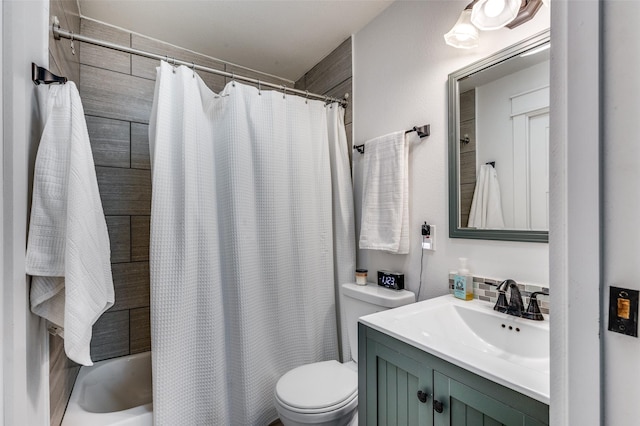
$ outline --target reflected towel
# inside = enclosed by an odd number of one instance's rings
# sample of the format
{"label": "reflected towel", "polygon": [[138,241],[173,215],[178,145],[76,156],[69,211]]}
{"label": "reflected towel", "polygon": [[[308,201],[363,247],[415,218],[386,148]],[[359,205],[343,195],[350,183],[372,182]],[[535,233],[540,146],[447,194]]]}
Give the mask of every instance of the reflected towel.
{"label": "reflected towel", "polygon": [[468,228],[487,229],[500,229],[504,228],[504,224],[501,200],[500,188],[495,168],[488,164],[480,165],[479,172],[470,212],[468,223]]}
{"label": "reflected towel", "polygon": [[33,199],[26,257],[26,272],[33,276],[30,295],[32,312],[48,320],[54,324],[64,338],[65,352],[70,359],[82,365],[92,365],[89,349],[93,323],[115,302],[110,260],[110,249],[108,233],[99,193],[92,154],[82,105],[75,83],[50,86],[47,104],[47,118],[37,155],[34,174]]}
{"label": "reflected towel", "polygon": [[418,138],[416,131],[406,134],[403,130],[370,140],[365,143],[366,148],[363,160],[363,185],[362,214],[359,249],[382,250],[397,254],[407,254],[409,250],[409,208],[408,185],[408,143],[414,138]]}

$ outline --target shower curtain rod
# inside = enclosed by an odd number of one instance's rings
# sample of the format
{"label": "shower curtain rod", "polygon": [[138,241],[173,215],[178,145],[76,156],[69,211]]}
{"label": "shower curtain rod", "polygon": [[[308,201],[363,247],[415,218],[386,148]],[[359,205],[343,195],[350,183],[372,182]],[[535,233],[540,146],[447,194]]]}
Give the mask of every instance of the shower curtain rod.
{"label": "shower curtain rod", "polygon": [[59,40],[62,38],[69,39],[73,42],[75,40],[98,46],[136,55],[158,60],[164,60],[174,65],[184,65],[192,69],[216,74],[248,82],[281,90],[286,94],[287,92],[300,95],[309,98],[319,99],[329,103],[336,102],[346,108],[348,95],[346,92],[344,100],[288,87],[285,85],[279,85],[240,75],[203,66],[169,57],[165,55],[160,55],[124,46],[74,33],[60,28],[55,22],[52,28],[54,39]]}

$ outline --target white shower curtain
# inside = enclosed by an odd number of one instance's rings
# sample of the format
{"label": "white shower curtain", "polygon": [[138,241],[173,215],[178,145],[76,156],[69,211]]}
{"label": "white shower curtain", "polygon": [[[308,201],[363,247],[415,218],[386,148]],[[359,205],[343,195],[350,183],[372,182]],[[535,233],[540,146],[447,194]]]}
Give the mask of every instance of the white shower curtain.
{"label": "white shower curtain", "polygon": [[158,69],[153,110],[150,122],[150,147],[152,163],[152,199],[150,252],[154,425],[265,425],[275,419],[274,390],[278,377],[297,365],[338,357],[336,306],[339,283],[351,280],[355,263],[352,197],[342,107],[324,107],[324,103],[271,91],[263,91],[238,83],[229,83],[220,96],[210,91],[193,71],[185,67],[174,69],[164,61]]}

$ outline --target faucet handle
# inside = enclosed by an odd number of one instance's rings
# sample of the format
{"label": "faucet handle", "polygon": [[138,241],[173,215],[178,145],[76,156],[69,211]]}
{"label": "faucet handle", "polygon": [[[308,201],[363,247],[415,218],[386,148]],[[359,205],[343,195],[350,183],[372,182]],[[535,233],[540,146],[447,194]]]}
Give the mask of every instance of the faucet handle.
{"label": "faucet handle", "polygon": [[541,312],[538,304],[537,295],[541,294],[544,295],[549,295],[545,292],[533,292],[530,297],[530,301],[526,311],[523,315],[524,316],[529,319],[540,321],[545,320]]}

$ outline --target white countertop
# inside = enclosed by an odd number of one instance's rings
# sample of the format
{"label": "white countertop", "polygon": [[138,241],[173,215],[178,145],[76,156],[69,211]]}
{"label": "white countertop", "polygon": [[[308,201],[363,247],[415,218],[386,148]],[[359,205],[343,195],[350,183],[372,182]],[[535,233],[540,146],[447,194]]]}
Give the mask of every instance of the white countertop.
{"label": "white countertop", "polygon": [[549,324],[547,315],[544,321],[536,321],[514,317],[493,310],[493,304],[475,299],[470,301],[459,300],[450,295],[439,297],[361,317],[359,321],[372,328],[483,377],[549,405],[550,382],[549,371]]}

